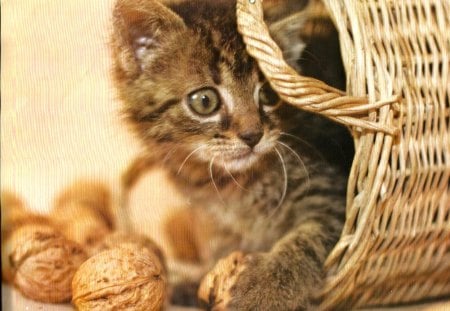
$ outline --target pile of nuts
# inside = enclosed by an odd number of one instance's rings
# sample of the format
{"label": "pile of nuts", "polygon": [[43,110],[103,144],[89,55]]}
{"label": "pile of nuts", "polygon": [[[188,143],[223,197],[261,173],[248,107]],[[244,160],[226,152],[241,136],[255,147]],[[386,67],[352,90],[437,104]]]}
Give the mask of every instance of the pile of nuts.
{"label": "pile of nuts", "polygon": [[49,215],[45,216],[32,212],[20,198],[8,192],[1,192],[1,203],[2,280],[11,284],[25,296],[37,301],[55,303],[72,302],[78,310],[120,310],[124,309],[141,310],[161,310],[166,300],[166,269],[163,255],[159,247],[148,237],[129,233],[114,232],[114,220],[110,202],[110,193],[104,185],[92,182],[77,182],[58,196],[53,209]]}

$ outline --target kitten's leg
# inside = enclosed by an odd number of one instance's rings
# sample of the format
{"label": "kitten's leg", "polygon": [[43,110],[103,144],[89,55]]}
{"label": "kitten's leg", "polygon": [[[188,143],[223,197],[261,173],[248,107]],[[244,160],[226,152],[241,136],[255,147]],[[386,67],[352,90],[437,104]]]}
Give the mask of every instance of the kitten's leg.
{"label": "kitten's leg", "polygon": [[[201,209],[188,208],[179,210],[166,221],[165,226],[165,231],[166,235],[172,243],[172,248],[187,248],[196,253],[195,256],[190,256],[186,257],[180,256],[187,251],[177,253],[176,249],[171,250],[176,257],[168,260],[169,276],[169,283],[171,284],[170,299],[171,303],[175,305],[192,306],[198,306],[197,292],[201,281],[206,274],[213,268],[216,263],[215,258],[220,258],[239,248],[240,242],[240,236],[221,230],[217,230],[217,223]],[[178,218],[175,222],[172,218]],[[184,244],[180,246],[180,241]],[[184,234],[184,238],[180,236]]]}
{"label": "kitten's leg", "polygon": [[227,310],[308,310],[311,306],[311,299],[321,287],[323,279],[323,273],[322,266],[329,252],[337,240],[341,229],[341,222],[328,223],[324,221],[327,217],[323,217],[322,221],[312,219],[301,224],[285,236],[267,253],[257,253],[248,255],[245,260],[243,268],[238,276],[235,284],[230,290],[231,299],[227,305]]}
{"label": "kitten's leg", "polygon": [[128,207],[129,203],[129,198],[130,192],[133,187],[142,175],[154,166],[155,162],[152,158],[147,155],[140,155],[131,162],[123,173],[121,177],[121,183],[119,203],[118,216],[118,220],[117,220],[119,229],[124,231],[129,232],[133,231],[132,225],[130,220]]}
{"label": "kitten's leg", "polygon": [[122,189],[125,191],[129,191],[136,183],[142,175],[155,165],[155,160],[147,155],[140,155],[133,160],[127,167],[123,174],[122,173],[121,179]]}
{"label": "kitten's leg", "polygon": [[200,281],[208,270],[206,265],[195,263],[184,262],[180,260],[168,258],[169,291],[170,303],[174,305],[187,306],[198,306],[197,292],[199,287]]}

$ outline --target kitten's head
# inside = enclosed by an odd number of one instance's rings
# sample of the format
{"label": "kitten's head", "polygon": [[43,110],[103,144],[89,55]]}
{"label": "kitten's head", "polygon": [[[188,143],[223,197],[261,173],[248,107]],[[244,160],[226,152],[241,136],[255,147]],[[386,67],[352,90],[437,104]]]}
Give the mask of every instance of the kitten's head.
{"label": "kitten's head", "polygon": [[235,12],[235,1],[194,1],[173,1],[167,6],[155,0],[119,0],[114,8],[112,41],[115,82],[122,100],[125,104],[125,113],[135,131],[150,151],[162,157],[170,151],[183,159],[192,154],[193,161],[208,163],[212,161],[230,171],[242,171],[254,165],[263,155],[273,151],[280,133],[280,122],[277,109],[280,105],[279,98],[262,76],[255,61],[246,53],[245,46],[237,30]]}

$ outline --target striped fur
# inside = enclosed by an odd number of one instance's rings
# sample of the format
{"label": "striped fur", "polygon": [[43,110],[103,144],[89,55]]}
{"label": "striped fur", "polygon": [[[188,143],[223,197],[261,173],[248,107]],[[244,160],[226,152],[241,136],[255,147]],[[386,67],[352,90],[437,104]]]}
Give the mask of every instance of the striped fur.
{"label": "striped fur", "polygon": [[[232,240],[233,243],[214,243],[212,263],[236,249],[249,254],[247,267],[232,290],[232,300],[228,306],[229,310],[302,310],[311,306],[311,298],[321,284],[323,262],[338,238],[344,219],[346,177],[344,171],[335,164],[347,155],[341,143],[349,137],[346,131],[320,117],[296,110],[286,105],[273,110],[263,108],[257,101],[258,87],[265,81],[255,62],[247,53],[236,27],[235,2],[223,0],[171,1],[167,6],[153,0],[118,0],[114,12],[114,26],[111,43],[113,54],[113,75],[118,94],[124,104],[124,116],[134,132],[142,142],[153,162],[166,169],[173,181],[191,200],[192,204],[211,216],[217,223],[217,240]],[[216,114],[208,118],[196,115],[187,105],[186,98],[192,92],[203,87],[215,87],[223,103]],[[242,138],[243,133],[255,133],[259,131],[263,134],[255,147],[249,147]],[[282,10],[274,10],[278,20]],[[288,5],[288,1],[277,1],[282,5]],[[279,33],[274,36],[279,38],[284,35]]]}

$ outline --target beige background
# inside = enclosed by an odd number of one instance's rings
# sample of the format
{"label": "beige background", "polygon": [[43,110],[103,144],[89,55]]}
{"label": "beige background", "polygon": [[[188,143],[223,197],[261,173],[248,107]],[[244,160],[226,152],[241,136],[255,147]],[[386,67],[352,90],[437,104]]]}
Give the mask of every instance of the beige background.
{"label": "beige background", "polygon": [[[115,93],[110,81],[109,73],[110,65],[108,43],[109,25],[112,0],[2,0],[2,65],[2,79],[1,90],[2,100],[1,123],[1,189],[9,189],[23,196],[32,208],[44,212],[48,211],[57,192],[74,180],[84,178],[101,180],[109,184],[114,193],[118,193],[120,174],[139,149],[139,145],[127,130],[119,116],[120,103],[115,100]],[[159,220],[166,207],[180,204],[173,192],[158,181],[158,174],[137,186],[132,204],[139,207],[139,211],[133,210],[133,215],[139,212],[139,228],[156,232],[154,224],[148,229],[153,219]]]}
{"label": "beige background", "polygon": [[[1,122],[1,187],[18,193],[27,200],[32,208],[44,212],[50,210],[52,199],[56,193],[73,180],[81,178],[92,178],[104,181],[117,193],[120,173],[139,148],[136,142],[121,123],[118,114],[120,105],[114,98],[114,92],[109,80],[108,27],[112,0],[2,0],[1,37],[2,56],[1,61],[1,93],[2,99]],[[182,205],[183,201],[161,180],[162,174],[151,174],[135,188],[132,199],[132,214],[138,229],[151,235],[165,247],[164,241],[161,236],[159,222],[172,207]],[[51,310],[58,309],[25,300],[15,293],[4,310]],[[427,310],[450,310],[450,305],[432,305]],[[9,288],[4,294],[10,296]]]}
{"label": "beige background", "polygon": [[75,178],[91,177],[104,180],[114,186],[119,172],[137,149],[136,145],[121,125],[118,116],[119,105],[114,99],[114,92],[108,78],[109,61],[107,45],[108,25],[111,1],[67,0],[3,0],[2,5],[2,84],[1,141],[2,189],[8,188],[18,192],[26,198],[32,207],[44,211],[49,209],[51,199],[56,191]]}
{"label": "beige background", "polygon": [[[115,100],[115,94],[109,78],[109,52],[107,46],[112,0],[1,0],[1,35],[2,56],[1,61],[1,189],[14,191],[24,198],[31,208],[43,212],[48,211],[57,192],[76,179],[94,179],[106,182],[117,197],[120,174],[130,160],[139,150],[139,146],[121,122],[119,114],[120,103]],[[163,182],[161,173],[151,173],[133,190],[131,215],[135,220],[138,230],[149,234],[165,248],[165,244],[160,232],[160,222],[173,206],[183,205],[183,201]],[[9,301],[12,305],[4,305],[7,311],[14,305],[14,310],[45,310],[50,307],[21,299],[20,295],[14,294]]]}

